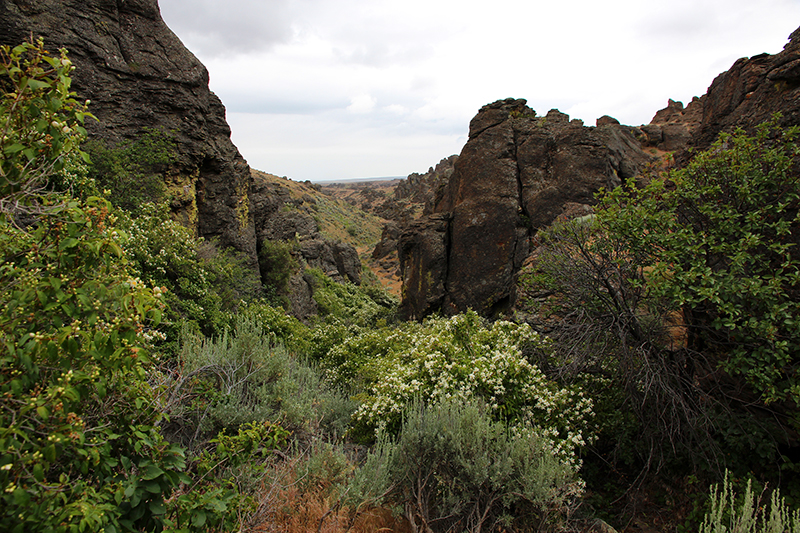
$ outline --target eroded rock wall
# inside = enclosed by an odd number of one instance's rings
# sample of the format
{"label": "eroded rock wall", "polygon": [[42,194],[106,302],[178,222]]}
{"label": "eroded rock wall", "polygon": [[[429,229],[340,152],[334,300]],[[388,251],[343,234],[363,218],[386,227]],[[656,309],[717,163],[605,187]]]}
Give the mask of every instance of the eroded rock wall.
{"label": "eroded rock wall", "polygon": [[484,106],[471,122],[469,139],[457,160],[452,174],[432,214],[409,226],[401,234],[398,245],[403,283],[403,311],[408,318],[420,318],[433,312],[456,313],[471,308],[485,315],[494,315],[508,308],[514,301],[514,277],[530,250],[530,238],[538,230],[569,211],[589,210],[598,189],[619,185],[623,179],[634,176],[652,158],[644,152],[628,127],[606,119],[597,127],[585,127],[581,121],[570,121],[567,115],[552,109],[545,117],[537,117],[524,100],[506,99]]}
{"label": "eroded rock wall", "polygon": [[113,144],[138,137],[148,127],[175,133],[178,143],[178,167],[167,174],[167,184],[173,209],[177,217],[200,237],[218,237],[222,246],[231,246],[256,259],[255,232],[249,203],[250,175],[248,166],[232,142],[222,103],[208,88],[208,71],[163,22],[157,0],[6,0],[0,2],[0,44],[16,45],[32,36],[43,38],[51,52],[66,47],[76,68],[73,86],[80,98],[91,100],[90,110],[100,121],[86,123],[90,136]]}

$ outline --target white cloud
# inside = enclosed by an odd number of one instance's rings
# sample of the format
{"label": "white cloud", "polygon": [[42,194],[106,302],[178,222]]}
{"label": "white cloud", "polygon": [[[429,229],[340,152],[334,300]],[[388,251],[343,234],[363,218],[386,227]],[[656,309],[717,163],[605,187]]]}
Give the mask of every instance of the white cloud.
{"label": "white cloud", "polygon": [[645,124],[671,98],[685,102],[703,94],[714,78],[740,56],[779,52],[800,19],[800,2],[793,0],[695,0],[519,1],[467,2],[452,0],[234,0],[159,0],[165,20],[209,68],[212,88],[227,106],[235,143],[254,167],[300,179],[321,179],[333,173],[356,176],[405,174],[424,170],[462,147],[470,120],[482,105],[506,97],[524,98],[540,115],[556,107],[589,125],[606,113],[627,124]]}
{"label": "white cloud", "polygon": [[377,102],[370,94],[362,94],[352,98],[351,103],[347,108],[347,110],[353,113],[360,114],[369,113],[375,109]]}

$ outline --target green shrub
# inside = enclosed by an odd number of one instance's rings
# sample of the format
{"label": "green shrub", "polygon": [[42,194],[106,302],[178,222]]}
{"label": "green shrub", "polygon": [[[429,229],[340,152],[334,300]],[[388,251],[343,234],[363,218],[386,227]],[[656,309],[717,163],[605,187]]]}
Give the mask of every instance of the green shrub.
{"label": "green shrub", "polygon": [[70,74],[74,69],[65,49],[60,49],[60,57],[50,57],[41,39],[36,42],[27,42],[13,48],[4,45],[0,49],[0,138],[0,213],[21,213],[38,211],[47,199],[43,194],[49,186],[62,189],[68,186],[62,173],[68,163],[76,163],[76,157],[85,157],[78,147],[87,134],[83,126],[86,117],[92,117],[86,106],[76,100],[76,93],[70,90],[71,82]]}
{"label": "green shrub", "polygon": [[397,300],[378,287],[372,286],[359,286],[349,282],[339,283],[332,280],[319,269],[309,269],[305,272],[314,280],[313,296],[318,308],[320,316],[329,320],[336,320],[349,324],[354,324],[359,326],[372,327],[394,320],[396,314]]}
{"label": "green shrub", "polygon": [[[625,457],[634,447],[643,463],[658,468],[670,462],[682,468],[764,470],[788,457],[780,449],[800,417],[797,407],[800,389],[797,369],[800,333],[800,256],[797,245],[800,234],[800,147],[797,143],[798,128],[779,129],[774,122],[760,126],[753,137],[741,131],[720,137],[710,150],[696,155],[685,168],[657,174],[629,181],[625,186],[600,194],[595,216],[559,224],[539,234],[542,244],[533,273],[522,287],[530,296],[531,320],[539,320],[549,329],[557,359],[566,376],[589,373],[610,379],[616,402],[604,402],[608,425],[600,429],[619,444]],[[615,415],[615,404],[637,423],[637,428]],[[621,429],[620,422],[639,435],[635,438]],[[765,416],[766,411],[781,412],[780,416]]]}
{"label": "green shrub", "polygon": [[282,344],[294,355],[298,356],[309,353],[314,344],[311,339],[314,334],[310,328],[288,313],[281,307],[275,307],[263,300],[253,300],[239,310],[239,316],[251,318],[260,325],[264,334],[270,336],[274,342]]}
{"label": "green shrub", "polygon": [[286,296],[291,276],[299,266],[292,254],[294,248],[292,243],[285,241],[264,239],[258,252],[259,265],[261,276],[261,281],[267,292],[271,297],[272,303],[285,305],[289,304]]}
{"label": "green shrub", "polygon": [[141,205],[149,203],[164,203],[166,195],[165,175],[177,159],[177,145],[174,135],[157,129],[145,128],[142,133],[136,140],[123,142],[113,148],[102,141],[93,140],[86,143],[85,148],[91,159],[88,176],[94,180],[98,189],[107,191],[107,197],[115,206],[137,214]]}
{"label": "green shrub", "polygon": [[194,322],[205,335],[220,335],[229,322],[228,312],[237,311],[244,301],[256,298],[260,293],[259,281],[255,270],[241,254],[228,250],[219,250],[214,243],[195,239],[191,231],[172,219],[166,205],[145,204],[140,206],[139,217],[133,218],[126,212],[118,212],[119,226],[124,230],[122,242],[126,253],[132,258],[141,278],[163,289],[169,307],[166,318],[168,328],[163,328],[172,344],[176,342],[182,321]]}
{"label": "green shrub", "polygon": [[[0,530],[9,531],[157,530],[164,524],[165,500],[176,485],[189,480],[183,472],[186,463],[182,449],[163,441],[156,427],[159,417],[151,390],[144,380],[148,362],[144,332],[158,324],[163,308],[158,292],[147,288],[131,271],[121,247],[108,202],[95,196],[82,201],[40,193],[41,182],[69,172],[70,154],[79,154],[77,144],[84,133],[79,125],[86,114],[69,93],[71,64],[63,51],[60,59],[48,57],[41,43],[1,48],[0,73],[4,92],[0,106],[0,122],[4,131],[0,200],[4,207],[0,225],[0,460]],[[23,228],[5,214],[16,215],[38,210],[38,217]]]}
{"label": "green shrub", "polygon": [[185,481],[183,451],[163,441],[154,426],[159,419],[151,389],[144,382],[147,363],[143,333],[158,323],[162,308],[158,295],[131,276],[109,217],[110,204],[94,197],[85,206],[73,201],[40,216],[36,226],[27,231],[5,223],[0,224],[0,325],[0,454],[0,483],[4,503],[0,523],[5,531],[61,530],[71,526],[112,531],[124,528],[157,527],[164,512],[163,501],[177,484]]}
{"label": "green shrub", "polygon": [[169,391],[166,408],[171,420],[170,431],[187,445],[196,448],[209,436],[224,430],[234,431],[246,423],[272,421],[296,432],[305,433],[324,433],[336,438],[342,435],[355,408],[355,404],[328,384],[319,371],[288,353],[281,344],[275,344],[273,336],[265,333],[261,324],[252,315],[238,318],[233,331],[226,330],[220,337],[209,339],[184,329],[179,359],[180,372],[167,387]]}
{"label": "green shrub", "polygon": [[647,284],[652,296],[666,299],[680,306],[686,321],[688,348],[713,356],[719,367],[733,376],[741,376],[767,404],[785,400],[800,401],[800,377],[796,369],[800,343],[800,258],[798,251],[800,191],[800,146],[797,142],[798,127],[781,130],[775,121],[761,125],[753,138],[741,130],[732,135],[722,134],[711,149],[694,157],[686,168],[668,173],[664,179],[655,179],[642,190],[630,187],[613,191],[605,196],[598,217],[610,233],[623,237],[626,249],[636,258],[637,266],[648,269]]}
{"label": "green shrub", "polygon": [[447,401],[432,407],[415,401],[408,405],[404,415],[402,428],[395,442],[383,434],[352,482],[350,498],[355,505],[372,502],[395,506],[402,511],[417,531],[492,531],[499,527],[537,526],[569,507],[582,491],[582,484],[577,477],[575,464],[561,462],[548,441],[532,430],[516,431],[493,419],[487,405]]}

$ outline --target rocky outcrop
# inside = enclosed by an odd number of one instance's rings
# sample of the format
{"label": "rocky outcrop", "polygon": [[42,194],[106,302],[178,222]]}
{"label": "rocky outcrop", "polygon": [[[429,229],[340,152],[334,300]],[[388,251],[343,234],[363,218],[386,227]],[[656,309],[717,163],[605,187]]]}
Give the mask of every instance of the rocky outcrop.
{"label": "rocky outcrop", "polygon": [[453,173],[457,155],[452,155],[443,159],[436,165],[423,174],[413,173],[398,182],[388,197],[372,210],[375,214],[387,220],[383,227],[381,237],[371,254],[373,262],[378,267],[383,279],[390,279],[392,286],[399,285],[401,277],[398,245],[402,230],[412,224],[422,216],[432,214],[436,204],[441,198],[442,192]]}
{"label": "rocky outcrop", "polygon": [[352,245],[327,238],[321,234],[316,217],[316,200],[311,196],[312,186],[293,182],[254,170],[251,191],[251,209],[257,233],[257,247],[260,252],[265,240],[291,242],[293,250],[292,254],[300,267],[290,278],[288,297],[292,314],[303,320],[315,315],[317,310],[313,298],[313,278],[303,274],[306,267],[319,269],[334,281],[361,284],[361,262],[357,251]]}
{"label": "rocky outcrop", "polygon": [[81,99],[91,99],[90,109],[100,122],[88,121],[89,136],[112,143],[135,139],[148,127],[176,134],[179,150],[177,167],[167,174],[167,184],[176,216],[199,236],[218,237],[221,245],[234,247],[255,259],[255,230],[249,207],[250,172],[247,164],[232,143],[223,105],[208,88],[208,71],[162,21],[157,0],[6,0],[0,3],[0,43],[16,45],[32,36],[42,37],[50,50],[66,47],[76,68],[73,86]]}
{"label": "rocky outcrop", "polygon": [[409,317],[418,318],[435,311],[454,313],[471,308],[488,316],[509,308],[514,298],[514,277],[529,252],[529,239],[537,231],[568,211],[575,212],[594,204],[594,193],[601,188],[613,187],[637,173],[652,158],[642,151],[630,128],[620,125],[607,116],[599,127],[585,127],[581,121],[570,121],[567,115],[552,109],[545,117],[537,117],[524,100],[507,99],[484,106],[471,122],[469,139],[455,164],[454,170],[431,215],[406,228],[400,238],[398,247],[403,281],[403,311]]}
{"label": "rocky outcrop", "polygon": [[[452,155],[443,159],[434,167],[430,167],[425,174],[411,173],[406,179],[399,182],[393,193],[393,197],[389,203],[407,203],[409,207],[408,212],[419,213],[418,206],[422,206],[421,214],[426,215],[433,213],[435,205],[441,197],[442,191],[453,174],[458,156]],[[402,223],[405,217],[401,214],[400,216],[389,216],[385,217]]]}
{"label": "rocky outcrop", "polygon": [[693,137],[701,126],[703,111],[702,99],[695,97],[686,108],[679,102],[670,99],[666,108],[658,111],[650,124],[642,126],[638,129],[640,133],[639,140],[646,146],[653,147],[666,152],[683,151],[694,144]]}
{"label": "rocky outcrop", "polygon": [[721,131],[731,131],[739,126],[751,131],[755,126],[768,120],[777,112],[781,112],[780,124],[785,125],[800,125],[800,27],[791,34],[789,42],[779,54],[763,54],[737,60],[732,67],[714,80],[703,99],[703,111],[702,122],[695,138],[695,146],[702,150],[711,145]]}
{"label": "rocky outcrop", "polygon": [[773,55],[764,53],[751,57],[737,60],[730,69],[715,78],[705,94],[699,98],[695,97],[685,109],[681,103],[669,100],[667,107],[657,112],[651,123],[640,128],[640,140],[647,146],[652,146],[664,151],[675,151],[675,161],[681,166],[691,158],[687,148],[693,147],[697,152],[707,149],[717,138],[720,132],[731,132],[740,127],[751,133],[756,126],[771,119],[775,113],[781,113],[779,124],[786,126],[800,124],[800,28],[790,35],[789,42],[780,53]]}

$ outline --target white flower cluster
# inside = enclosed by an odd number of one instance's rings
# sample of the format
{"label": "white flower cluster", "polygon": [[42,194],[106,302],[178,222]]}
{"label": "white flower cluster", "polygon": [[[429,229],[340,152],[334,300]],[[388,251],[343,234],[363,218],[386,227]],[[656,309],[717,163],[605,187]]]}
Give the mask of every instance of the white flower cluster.
{"label": "white flower cluster", "polygon": [[382,354],[379,375],[366,399],[355,415],[356,419],[374,427],[381,427],[397,420],[406,405],[415,398],[432,403],[453,399],[466,401],[479,397],[491,408],[497,418],[506,420],[518,428],[530,428],[551,441],[554,451],[569,459],[576,448],[586,444],[583,429],[592,413],[592,402],[580,392],[560,387],[550,380],[524,357],[520,347],[523,342],[533,343],[540,349],[547,349],[548,340],[535,333],[529,326],[500,321],[487,328],[475,313],[469,312],[450,318],[435,318],[427,320],[423,325],[395,332],[388,339],[386,353]]}

